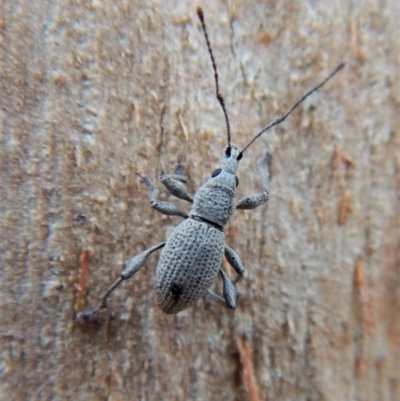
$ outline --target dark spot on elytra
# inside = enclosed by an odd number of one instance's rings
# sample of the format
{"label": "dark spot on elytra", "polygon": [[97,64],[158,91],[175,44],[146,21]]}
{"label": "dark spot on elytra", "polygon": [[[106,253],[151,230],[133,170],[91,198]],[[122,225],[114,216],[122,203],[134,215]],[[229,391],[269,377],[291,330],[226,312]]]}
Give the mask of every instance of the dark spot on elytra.
{"label": "dark spot on elytra", "polygon": [[179,301],[180,298],[183,292],[183,285],[178,283],[173,282],[170,287],[170,292],[172,296],[175,301]]}

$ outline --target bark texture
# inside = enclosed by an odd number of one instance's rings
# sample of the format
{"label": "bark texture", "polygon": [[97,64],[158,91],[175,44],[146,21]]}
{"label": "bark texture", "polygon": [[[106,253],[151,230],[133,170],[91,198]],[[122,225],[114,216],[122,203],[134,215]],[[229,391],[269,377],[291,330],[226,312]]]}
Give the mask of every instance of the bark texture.
{"label": "bark texture", "polygon": [[[344,60],[347,69],[304,103],[285,123],[257,141],[245,154],[239,170],[238,197],[263,189],[254,163],[268,150],[272,155],[270,204],[253,211],[238,212],[226,230],[226,243],[238,252],[247,270],[238,287],[240,295],[236,312],[223,310],[218,304],[203,302],[174,316],[164,315],[155,305],[154,274],[158,256],[151,256],[137,276],[120,286],[97,324],[76,325],[75,314],[94,307],[105,288],[114,280],[130,257],[164,240],[181,219],[163,216],[149,208],[148,189],[139,182],[136,172],[144,172],[156,182],[162,172],[172,172],[178,161],[185,163],[192,193],[218,168],[226,137],[223,115],[215,99],[212,66],[192,1],[117,1],[17,0],[0,2],[0,128],[0,261],[0,399],[12,400],[400,400],[400,253],[399,249],[400,125],[400,4],[398,0],[344,1],[201,1],[233,130],[233,144],[241,146]],[[221,281],[217,280],[214,290],[221,292]]]}

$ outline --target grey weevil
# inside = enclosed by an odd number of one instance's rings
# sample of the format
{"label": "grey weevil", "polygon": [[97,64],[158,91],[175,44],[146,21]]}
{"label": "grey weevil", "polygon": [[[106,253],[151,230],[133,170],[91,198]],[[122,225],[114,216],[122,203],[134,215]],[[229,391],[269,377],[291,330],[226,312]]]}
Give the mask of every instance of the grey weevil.
{"label": "grey weevil", "polygon": [[[217,68],[207,33],[202,9],[198,7],[197,11],[214,71],[216,96],[224,114],[227,130],[227,145],[224,151],[221,167],[213,172],[211,178],[197,190],[193,199],[189,194],[185,186],[186,181],[182,169],[175,174],[164,174],[160,180],[171,194],[192,204],[189,216],[172,203],[160,201],[158,197],[159,191],[146,175],[139,174],[141,180],[150,190],[150,203],[153,208],[166,215],[183,217],[185,220],[176,227],[167,241],[152,247],[137,255],[129,261],[117,280],[107,289],[98,308],[79,315],[77,319],[87,321],[107,307],[107,300],[111,293],[125,280],[130,278],[139,271],[148,256],[159,249],[163,248],[156,270],[157,303],[161,310],[167,314],[175,314],[194,304],[199,298],[206,295],[230,309],[236,309],[236,297],[235,284],[243,276],[244,270],[243,264],[235,251],[224,243],[224,228],[237,209],[254,209],[269,200],[269,179],[266,164],[269,158],[268,154],[257,163],[264,189],[261,193],[247,196],[236,202],[235,191],[239,181],[236,175],[239,162],[245,152],[263,133],[282,122],[309,96],[320,88],[344,67],[344,63],[339,64],[328,77],[303,96],[283,115],[279,116],[265,127],[240,150],[231,145],[230,125],[224,100],[219,91]],[[222,263],[224,256],[239,276],[232,282],[222,268]],[[223,298],[211,291],[210,287],[219,273],[223,283]]]}

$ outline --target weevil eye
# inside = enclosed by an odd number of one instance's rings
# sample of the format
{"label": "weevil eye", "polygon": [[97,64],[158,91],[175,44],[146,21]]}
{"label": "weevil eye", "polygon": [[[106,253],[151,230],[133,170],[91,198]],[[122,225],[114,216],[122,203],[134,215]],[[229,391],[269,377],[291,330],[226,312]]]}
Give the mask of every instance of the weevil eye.
{"label": "weevil eye", "polygon": [[212,174],[211,178],[212,177],[213,178],[217,176],[221,173],[222,170],[220,169],[216,169]]}
{"label": "weevil eye", "polygon": [[237,176],[235,176],[236,186],[237,188],[239,184],[239,180]]}
{"label": "weevil eye", "polygon": [[231,147],[227,147],[225,153],[226,157],[230,157],[231,155]]}
{"label": "weevil eye", "polygon": [[239,161],[242,159],[243,155],[244,154],[240,153],[239,154],[237,158],[238,162]]}

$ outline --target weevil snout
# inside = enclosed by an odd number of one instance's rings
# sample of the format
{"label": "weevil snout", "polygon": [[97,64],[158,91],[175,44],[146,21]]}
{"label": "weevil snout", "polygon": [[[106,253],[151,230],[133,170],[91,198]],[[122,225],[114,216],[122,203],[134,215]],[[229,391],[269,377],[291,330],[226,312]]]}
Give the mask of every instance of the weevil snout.
{"label": "weevil snout", "polygon": [[242,154],[239,149],[233,146],[227,146],[224,150],[224,156],[222,162],[221,169],[227,172],[235,175],[237,171],[239,162],[242,158]]}
{"label": "weevil snout", "polygon": [[239,183],[238,177],[236,175],[237,170],[239,162],[243,156],[237,147],[232,146],[228,146],[224,149],[224,153],[221,165],[221,168],[214,170],[211,176],[211,183],[218,183],[223,185],[229,188],[234,192]]}

